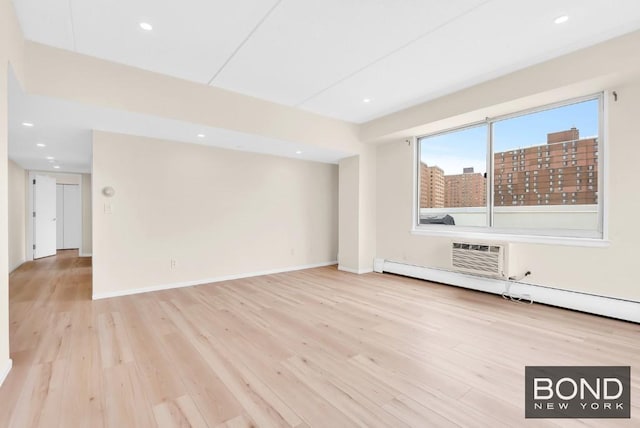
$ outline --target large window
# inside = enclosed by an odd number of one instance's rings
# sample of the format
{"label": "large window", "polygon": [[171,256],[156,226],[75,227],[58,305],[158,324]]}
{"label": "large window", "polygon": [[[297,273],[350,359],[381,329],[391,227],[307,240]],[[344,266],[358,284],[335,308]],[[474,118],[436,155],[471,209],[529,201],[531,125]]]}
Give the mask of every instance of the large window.
{"label": "large window", "polygon": [[453,230],[465,228],[518,234],[587,237],[602,237],[601,134],[602,96],[595,96],[499,118],[489,119],[481,123],[418,138],[418,226],[426,229]]}

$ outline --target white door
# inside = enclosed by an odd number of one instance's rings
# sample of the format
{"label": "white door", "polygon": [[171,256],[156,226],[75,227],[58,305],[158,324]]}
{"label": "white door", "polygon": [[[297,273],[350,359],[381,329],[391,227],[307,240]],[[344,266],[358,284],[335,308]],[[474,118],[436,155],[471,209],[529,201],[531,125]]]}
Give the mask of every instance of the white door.
{"label": "white door", "polygon": [[56,253],[56,207],[57,191],[55,179],[45,176],[36,176],[33,185],[34,233],[34,259],[55,255]]}
{"label": "white door", "polygon": [[63,246],[60,248],[69,249],[78,249],[80,246],[82,221],[81,216],[80,185],[63,185],[63,219],[58,218],[58,222],[63,223]]}

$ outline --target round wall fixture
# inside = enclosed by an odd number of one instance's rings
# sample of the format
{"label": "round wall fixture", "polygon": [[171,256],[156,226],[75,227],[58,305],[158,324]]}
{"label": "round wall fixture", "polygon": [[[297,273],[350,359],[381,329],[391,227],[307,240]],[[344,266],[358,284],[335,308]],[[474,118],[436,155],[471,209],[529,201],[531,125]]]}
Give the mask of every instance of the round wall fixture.
{"label": "round wall fixture", "polygon": [[114,187],[106,186],[108,187],[104,187],[102,190],[103,195],[107,197],[111,197],[114,196],[115,192],[116,191],[112,188]]}

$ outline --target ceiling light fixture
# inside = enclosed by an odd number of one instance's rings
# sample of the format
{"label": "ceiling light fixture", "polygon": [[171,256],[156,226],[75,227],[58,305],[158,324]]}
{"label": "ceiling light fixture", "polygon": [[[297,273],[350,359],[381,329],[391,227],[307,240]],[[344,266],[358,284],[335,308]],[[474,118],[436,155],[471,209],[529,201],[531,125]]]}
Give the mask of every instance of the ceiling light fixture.
{"label": "ceiling light fixture", "polygon": [[33,127],[34,125],[33,123],[29,122],[22,122],[22,125],[26,127]]}
{"label": "ceiling light fixture", "polygon": [[151,31],[153,28],[154,27],[150,24],[146,22],[140,22],[139,25],[141,29],[147,31]]}
{"label": "ceiling light fixture", "polygon": [[298,154],[302,154],[303,152],[299,150],[298,150],[294,153]]}
{"label": "ceiling light fixture", "polygon": [[564,15],[557,17],[554,21],[555,24],[561,24],[567,22],[569,18],[567,15]]}
{"label": "ceiling light fixture", "polygon": [[61,167],[58,165],[54,165],[53,167],[54,169],[58,169]]}
{"label": "ceiling light fixture", "polygon": [[36,146],[38,147],[42,147],[40,148],[46,147],[46,144],[42,143],[37,143]]}
{"label": "ceiling light fixture", "polygon": [[201,133],[200,133],[196,135],[198,136],[196,137],[201,138],[205,138],[206,135]]}
{"label": "ceiling light fixture", "polygon": [[363,103],[367,103],[371,102],[371,99],[369,98],[364,98],[363,101]]}
{"label": "ceiling light fixture", "polygon": [[47,156],[46,159],[49,160],[54,160],[55,158],[51,156]]}

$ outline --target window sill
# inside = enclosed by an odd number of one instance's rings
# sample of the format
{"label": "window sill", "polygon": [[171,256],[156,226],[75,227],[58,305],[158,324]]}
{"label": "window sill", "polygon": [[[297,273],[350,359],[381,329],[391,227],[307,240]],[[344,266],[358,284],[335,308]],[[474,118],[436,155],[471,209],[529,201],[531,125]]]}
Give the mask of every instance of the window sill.
{"label": "window sill", "polygon": [[494,241],[498,241],[514,243],[522,243],[586,247],[605,248],[610,246],[610,241],[602,238],[584,237],[565,237],[538,235],[529,235],[517,233],[505,233],[485,232],[471,231],[467,229],[463,230],[439,230],[431,229],[415,228],[411,230],[411,235],[446,237],[475,240]]}

